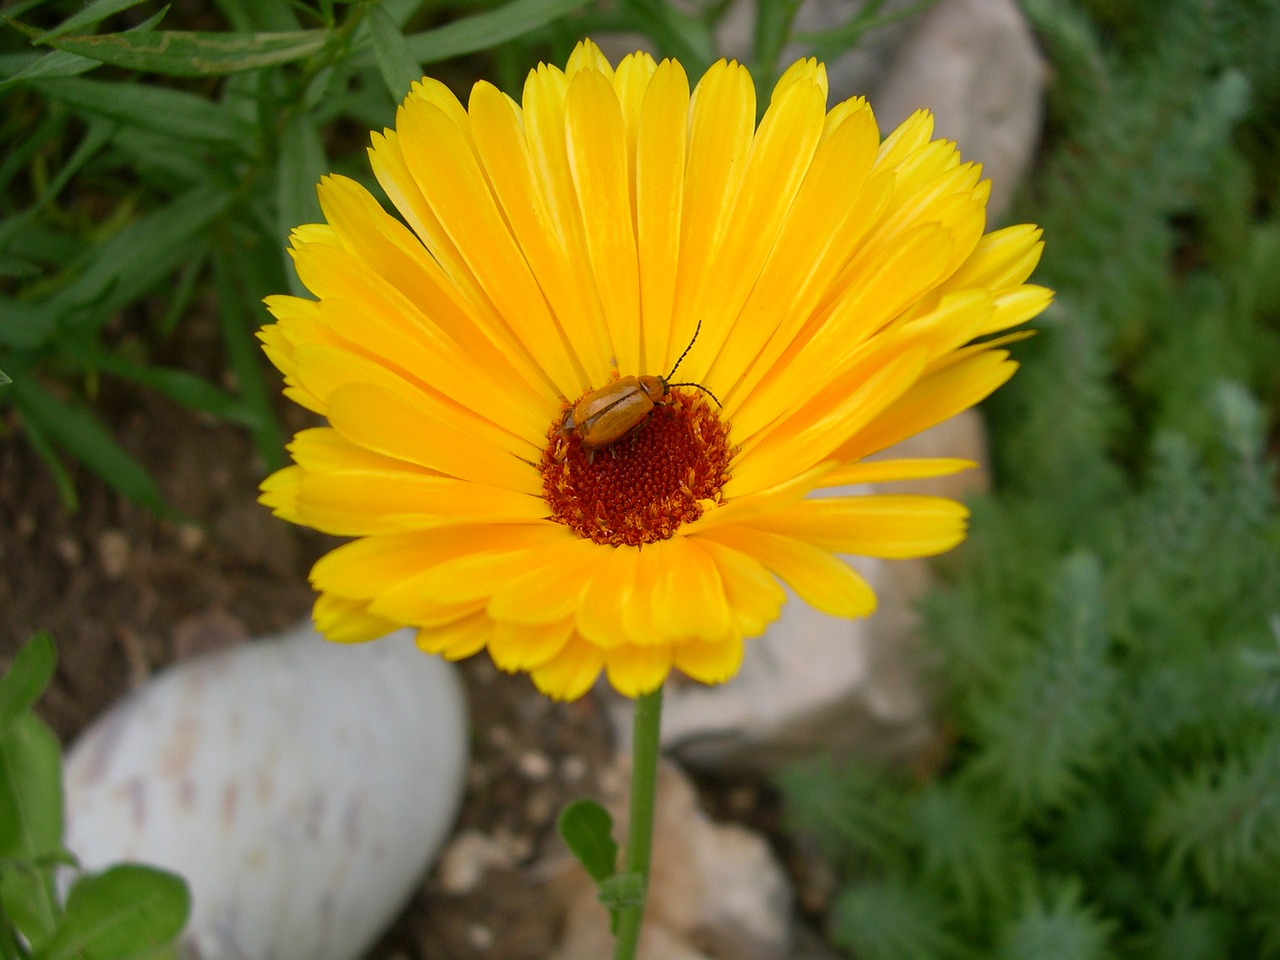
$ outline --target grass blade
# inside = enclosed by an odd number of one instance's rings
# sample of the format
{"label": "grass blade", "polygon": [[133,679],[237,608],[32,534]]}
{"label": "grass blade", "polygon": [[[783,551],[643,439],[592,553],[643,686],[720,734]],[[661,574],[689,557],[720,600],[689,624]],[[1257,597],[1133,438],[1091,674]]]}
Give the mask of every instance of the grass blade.
{"label": "grass blade", "polygon": [[142,33],[129,32],[100,35],[65,37],[52,42],[58,49],[123,68],[172,76],[193,77],[224,75],[287,63],[306,58],[323,49],[331,34],[325,30],[306,30],[283,33],[252,33],[169,31]]}

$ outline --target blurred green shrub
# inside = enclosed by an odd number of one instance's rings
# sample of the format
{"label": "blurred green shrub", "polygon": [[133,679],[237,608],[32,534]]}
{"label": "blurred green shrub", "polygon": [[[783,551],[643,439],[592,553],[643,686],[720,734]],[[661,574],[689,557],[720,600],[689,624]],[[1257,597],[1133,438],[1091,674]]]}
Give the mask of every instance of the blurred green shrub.
{"label": "blurred green shrub", "polygon": [[972,542],[943,568],[949,583],[925,603],[926,633],[939,654],[949,748],[942,769],[923,781],[893,772],[833,764],[792,771],[783,782],[793,825],[813,835],[842,879],[831,916],[831,938],[862,960],[992,957],[1028,960],[1280,958],[1280,519],[1274,463],[1280,388],[1280,4],[1254,0],[1101,3],[1083,0],[1024,0],[1053,63],[1049,148],[1021,213],[1046,227],[1046,259],[1036,277],[1058,290],[1058,300],[1022,352],[1025,366],[989,408],[998,488],[975,506]]}
{"label": "blurred green shrub", "polygon": [[49,636],[40,633],[17,653],[9,670],[0,679],[0,958],[43,960],[77,957],[93,960],[176,957],[173,945],[186,921],[191,901],[185,882],[174,874],[136,864],[120,864],[96,874],[76,874],[63,897],[54,873],[76,867],[75,858],[63,848],[63,805],[60,746],[53,732],[30,710],[54,674],[55,648]]}

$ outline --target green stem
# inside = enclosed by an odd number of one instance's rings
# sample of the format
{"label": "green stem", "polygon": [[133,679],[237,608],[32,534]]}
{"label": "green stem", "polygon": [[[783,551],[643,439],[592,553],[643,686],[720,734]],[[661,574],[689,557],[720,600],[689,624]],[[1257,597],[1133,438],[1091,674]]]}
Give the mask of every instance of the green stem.
{"label": "green stem", "polygon": [[652,840],[662,699],[662,687],[653,692],[637,698],[635,704],[628,836],[623,869],[625,873],[638,874],[642,879],[642,897],[639,903],[623,908],[619,914],[614,960],[635,960],[648,886]]}

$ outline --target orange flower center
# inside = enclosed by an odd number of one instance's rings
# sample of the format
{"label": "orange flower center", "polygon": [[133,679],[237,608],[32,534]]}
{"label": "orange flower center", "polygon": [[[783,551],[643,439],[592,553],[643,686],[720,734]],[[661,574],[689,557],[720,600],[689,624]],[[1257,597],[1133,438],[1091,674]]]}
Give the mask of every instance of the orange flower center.
{"label": "orange flower center", "polygon": [[719,500],[734,450],[728,442],[729,426],[721,421],[716,410],[699,392],[673,391],[640,422],[609,445],[586,447],[576,432],[561,435],[568,409],[552,424],[540,466],[544,497],[551,508],[553,520],[563,523],[583,537],[602,544],[635,546],[672,537],[681,524],[696,521],[703,511],[699,501]]}

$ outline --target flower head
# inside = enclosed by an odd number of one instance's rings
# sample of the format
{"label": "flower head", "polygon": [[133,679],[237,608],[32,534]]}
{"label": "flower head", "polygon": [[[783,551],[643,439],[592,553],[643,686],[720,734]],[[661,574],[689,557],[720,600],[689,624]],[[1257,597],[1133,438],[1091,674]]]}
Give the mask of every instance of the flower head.
{"label": "flower head", "polygon": [[501,669],[528,672],[541,691],[564,700],[582,695],[604,669],[614,688],[631,697],[657,688],[674,669],[703,682],[722,682],[738,671],[744,644],[779,614],[786,582],[802,600],[837,616],[862,617],[874,609],[874,593],[840,555],[915,557],[946,551],[963,539],[966,510],[949,499],[902,495],[822,496],[834,486],[953,473],[965,461],[864,459],[982,400],[1015,370],[998,334],[1033,318],[1051,299],[1048,290],[1025,283],[1040,255],[1039,230],[1026,224],[984,234],[987,185],[921,111],[883,140],[866,101],[853,98],[828,111],[825,69],[813,60],[797,62],[780,80],[758,127],[753,83],[743,66],[720,61],[691,89],[681,65],[636,53],[614,67],[585,41],[562,70],[542,64],[528,76],[520,105],[486,82],[475,85],[465,108],[441,83],[423,79],[369,150],[375,175],[407,227],[353,180],[328,176],[318,189],[326,223],[297,228],[291,240],[299,276],[317,299],[273,296],[262,339],[293,400],[327,418],[328,426],[301,431],[289,446],[295,463],[264,481],[262,501],[285,519],[355,539],[321,558],[312,572],[317,627],[334,641],[362,641],[413,624],[422,649],[458,659],[486,649]]}

